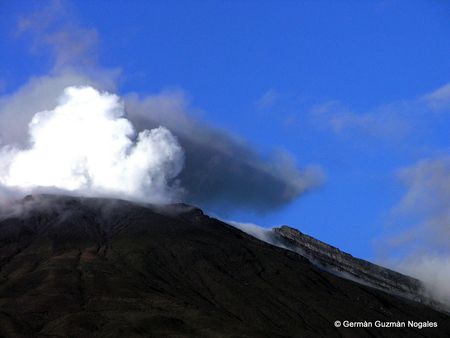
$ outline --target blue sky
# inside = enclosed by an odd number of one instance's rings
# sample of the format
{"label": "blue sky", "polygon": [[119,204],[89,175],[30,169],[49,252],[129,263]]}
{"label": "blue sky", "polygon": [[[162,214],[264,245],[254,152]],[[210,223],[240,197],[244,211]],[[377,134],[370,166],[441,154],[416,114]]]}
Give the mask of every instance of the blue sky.
{"label": "blue sky", "polygon": [[[321,186],[278,209],[265,213],[246,209],[227,212],[226,217],[267,226],[288,224],[359,257],[375,259],[377,241],[399,220],[391,215],[414,184],[405,187],[398,173],[401,168],[413,168],[418,162],[440,158],[450,152],[449,136],[450,89],[444,87],[450,80],[450,3],[446,1],[386,1],[98,1],[78,1],[66,4],[65,20],[96,33],[91,47],[96,50],[95,68],[120,70],[116,92],[150,94],[164,90],[181,90],[188,99],[192,114],[206,123],[242,138],[264,156],[277,148],[290,152],[299,166],[318,165],[327,176]],[[6,95],[15,91],[33,76],[39,76],[54,71],[55,57],[50,44],[36,43],[36,35],[18,32],[20,18],[43,7],[42,2],[20,1],[4,1],[0,6],[0,94]],[[212,207],[209,212],[221,214]]]}

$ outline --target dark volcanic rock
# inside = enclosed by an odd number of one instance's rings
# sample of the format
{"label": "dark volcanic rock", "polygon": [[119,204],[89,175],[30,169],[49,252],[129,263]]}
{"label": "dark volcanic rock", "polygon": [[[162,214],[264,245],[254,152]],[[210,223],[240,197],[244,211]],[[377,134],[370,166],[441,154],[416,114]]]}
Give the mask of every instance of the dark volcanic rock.
{"label": "dark volcanic rock", "polygon": [[355,279],[359,282],[367,284],[386,291],[390,293],[397,294],[418,301],[427,301],[422,295],[424,294],[424,288],[421,282],[414,278],[401,274],[397,272],[355,257],[303,233],[296,229],[286,226],[272,229],[278,237],[277,239],[286,246],[298,252],[323,268],[340,273],[347,273],[346,277]]}
{"label": "dark volcanic rock", "polygon": [[[4,215],[0,222],[0,336],[5,337],[334,337],[394,337],[448,337],[450,333],[450,317],[424,305],[397,297],[332,275],[317,268],[299,254],[264,243],[224,223],[205,215],[198,209],[181,204],[162,207],[138,205],[123,201],[49,196],[35,196],[16,204],[15,211]],[[438,323],[438,328],[415,329],[335,328],[335,320],[364,321],[429,321]]]}

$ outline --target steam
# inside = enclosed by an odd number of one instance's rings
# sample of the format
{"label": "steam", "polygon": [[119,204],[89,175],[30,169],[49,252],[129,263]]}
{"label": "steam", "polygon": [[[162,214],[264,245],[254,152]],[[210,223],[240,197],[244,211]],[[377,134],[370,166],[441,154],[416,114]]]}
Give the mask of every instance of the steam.
{"label": "steam", "polygon": [[273,236],[273,232],[272,228],[265,228],[261,226],[251,223],[247,223],[225,220],[224,222],[248,234],[249,235],[267,243],[277,246],[284,247],[278,244],[280,243],[274,239],[276,238]]}
{"label": "steam", "polygon": [[430,254],[431,255],[427,255],[416,257],[412,256],[401,263],[401,269],[406,273],[419,279],[424,282],[426,290],[428,296],[450,307],[450,256],[442,256]]}
{"label": "steam", "polygon": [[[180,89],[155,93],[121,92],[126,109],[128,121],[135,126],[135,132],[125,136],[133,143],[124,147],[125,159],[140,142],[136,134],[151,132],[146,138],[165,139],[162,143],[181,144],[185,159],[183,170],[179,173],[182,161],[178,151],[174,151],[174,159],[161,160],[170,168],[149,164],[151,174],[141,174],[150,177],[152,182],[143,184],[141,189],[125,189],[126,184],[147,181],[132,175],[128,164],[119,165],[127,174],[112,173],[109,167],[105,173],[94,175],[91,169],[87,170],[85,160],[75,162],[81,164],[65,171],[78,178],[70,186],[73,192],[108,195],[157,201],[177,198],[181,192],[175,178],[181,182],[183,202],[229,214],[241,209],[260,213],[266,213],[283,207],[320,186],[326,178],[321,166],[313,165],[299,166],[295,158],[284,149],[261,151],[234,134],[216,127],[198,118],[198,108],[191,106],[187,94]],[[63,1],[51,1],[38,7],[36,11],[26,13],[19,18],[16,29],[17,37],[26,38],[31,42],[31,51],[48,57],[49,69],[42,74],[35,74],[18,88],[11,88],[0,96],[0,148],[0,157],[0,199],[11,194],[11,186],[19,184],[19,188],[29,190],[35,185],[50,184],[42,176],[38,183],[34,176],[18,174],[19,166],[13,165],[17,157],[27,157],[31,163],[31,155],[17,155],[22,152],[36,154],[34,140],[26,142],[25,137],[28,132],[28,123],[37,112],[53,111],[58,102],[57,98],[67,86],[90,86],[99,89],[117,93],[119,84],[128,77],[122,78],[120,68],[105,68],[98,64],[101,37],[94,27],[85,27],[78,22],[75,9],[70,3]],[[168,128],[178,141],[172,142],[171,134],[165,133],[161,126]],[[76,138],[78,143],[86,136],[84,129]],[[39,162],[31,167],[45,165]],[[96,156],[92,156],[92,162],[96,162]],[[65,151],[60,151],[64,156],[68,156]],[[63,183],[64,191],[69,188]],[[103,175],[113,176],[114,180]],[[108,153],[112,152],[108,145]],[[108,97],[104,92],[101,96]]]}
{"label": "steam", "polygon": [[130,121],[125,118],[124,106],[116,95],[105,92],[100,92],[92,87],[67,87],[58,101],[58,105],[53,109],[36,113],[29,124],[29,147],[22,149],[12,145],[3,145],[0,151],[0,184],[5,187],[27,192],[43,188],[50,188],[92,196],[120,196],[128,199],[159,203],[172,200],[181,191],[174,179],[182,170],[184,157],[182,149],[175,138],[168,129],[161,127],[141,131],[137,135]]}

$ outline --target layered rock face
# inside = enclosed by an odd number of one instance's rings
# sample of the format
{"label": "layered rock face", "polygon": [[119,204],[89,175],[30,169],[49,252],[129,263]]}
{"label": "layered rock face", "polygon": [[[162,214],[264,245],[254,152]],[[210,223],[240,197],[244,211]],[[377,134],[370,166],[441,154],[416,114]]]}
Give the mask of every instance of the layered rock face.
{"label": "layered rock face", "polygon": [[284,245],[292,250],[296,251],[310,260],[315,264],[327,270],[338,274],[342,274],[345,278],[353,279],[358,282],[375,287],[382,290],[418,301],[427,301],[423,296],[424,292],[424,288],[421,282],[416,279],[361,259],[356,258],[351,255],[288,226],[282,226],[282,227],[272,229],[276,235],[278,240]]}

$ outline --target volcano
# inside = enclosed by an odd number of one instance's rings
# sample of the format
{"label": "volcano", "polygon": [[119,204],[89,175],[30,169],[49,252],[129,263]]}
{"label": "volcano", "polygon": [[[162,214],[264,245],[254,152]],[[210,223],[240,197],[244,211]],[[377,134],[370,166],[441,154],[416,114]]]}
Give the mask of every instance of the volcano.
{"label": "volcano", "polygon": [[[450,316],[444,311],[439,311],[422,300],[419,281],[352,257],[286,226],[274,231],[283,248],[259,240],[221,221],[205,215],[200,209],[183,204],[159,205],[138,204],[120,200],[33,194],[3,210],[0,225],[0,337],[425,337],[450,337]],[[335,321],[362,322],[406,322],[405,328],[349,327],[335,325]],[[328,271],[325,266],[351,274],[355,281]],[[408,327],[408,321],[419,323],[436,323],[436,327]]]}

